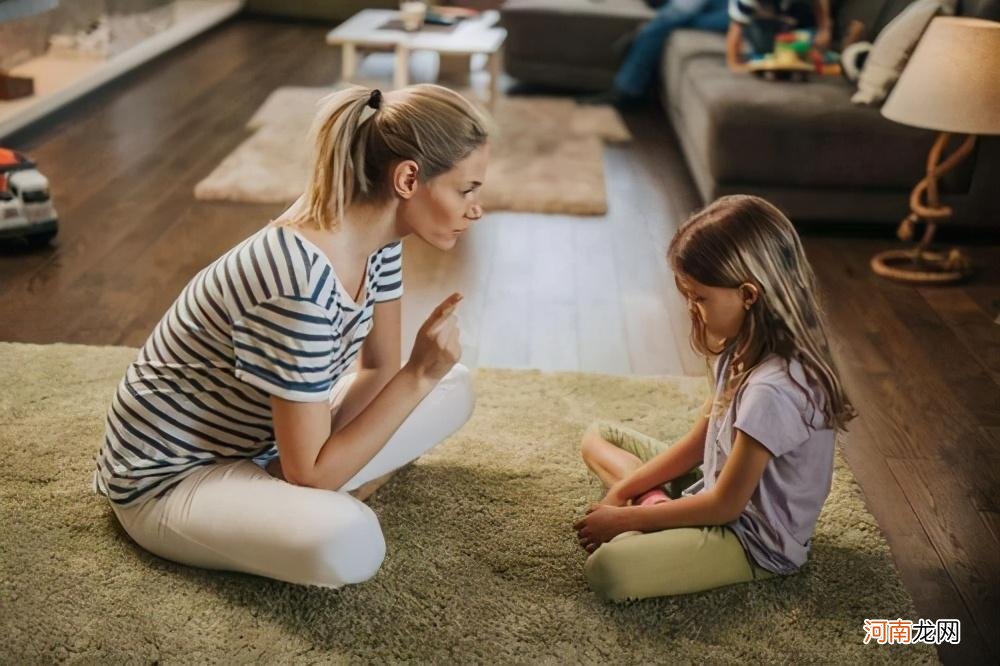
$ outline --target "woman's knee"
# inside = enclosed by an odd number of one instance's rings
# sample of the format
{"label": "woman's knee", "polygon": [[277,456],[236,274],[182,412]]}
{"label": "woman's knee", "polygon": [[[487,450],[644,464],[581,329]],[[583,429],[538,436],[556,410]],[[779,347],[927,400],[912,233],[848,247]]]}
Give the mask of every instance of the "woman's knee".
{"label": "woman's knee", "polygon": [[374,577],[380,568],[386,554],[386,543],[376,515],[368,506],[352,498],[354,505],[345,513],[342,505],[336,509],[338,515],[326,517],[325,526],[315,544],[315,559],[321,584],[336,587],[364,582]]}
{"label": "woman's knee", "polygon": [[439,389],[447,392],[447,411],[455,420],[455,426],[456,430],[468,421],[474,410],[476,399],[474,385],[471,371],[465,366],[459,363],[453,366],[451,370],[444,377],[439,385]]}

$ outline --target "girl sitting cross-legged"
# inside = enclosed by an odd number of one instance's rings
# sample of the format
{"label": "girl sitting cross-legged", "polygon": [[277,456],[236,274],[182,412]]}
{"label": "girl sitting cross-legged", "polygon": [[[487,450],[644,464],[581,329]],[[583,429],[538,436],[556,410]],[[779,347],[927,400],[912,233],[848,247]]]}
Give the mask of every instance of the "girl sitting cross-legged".
{"label": "girl sitting cross-legged", "polygon": [[855,415],[833,361],[816,294],[815,280],[794,227],[778,209],[756,196],[733,196],[721,198],[685,222],[669,246],[668,258],[691,313],[693,347],[706,356],[714,356],[714,392],[691,430],[672,445],[610,423],[595,423],[583,435],[583,460],[607,487],[607,494],[575,524],[580,545],[589,553],[584,572],[591,586],[601,597],[615,601],[688,593],[795,572],[806,562],[812,534],[832,481],[835,435]]}

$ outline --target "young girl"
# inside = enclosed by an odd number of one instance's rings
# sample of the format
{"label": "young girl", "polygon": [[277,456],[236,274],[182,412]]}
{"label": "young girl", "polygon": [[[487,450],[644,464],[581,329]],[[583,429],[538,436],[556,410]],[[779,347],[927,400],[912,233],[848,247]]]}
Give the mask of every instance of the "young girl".
{"label": "young girl", "polygon": [[[732,196],[720,199],[686,221],[671,243],[667,254],[679,288],[690,304],[693,348],[706,356],[718,355],[714,368],[715,391],[694,427],[672,446],[615,425],[599,423],[588,428],[582,443],[583,460],[608,488],[606,496],[575,524],[581,546],[590,554],[584,569],[590,585],[601,597],[616,601],[695,592],[797,571],[805,563],[818,516],[831,486],[836,431],[855,415],[835,369],[815,292],[815,280],[793,226],[778,209],[758,197]],[[702,479],[684,489],[697,474],[696,466],[701,465]],[[668,482],[672,497],[661,488]]]}
{"label": "young girl", "polygon": [[[400,299],[402,286],[400,238],[412,234],[445,251],[483,213],[477,201],[488,158],[486,119],[460,95],[439,86],[417,85],[387,94],[354,86],[329,96],[317,116],[315,164],[307,191],[287,212],[197,274],[158,324],[120,384],[108,414],[105,442],[97,460],[94,487],[106,496],[125,531],[143,548],[170,560],[200,567],[241,571],[295,583],[335,587],[367,580],[379,569],[386,549],[376,515],[361,501],[384,476],[410,462],[455,431],[470,417],[474,400],[468,371],[459,364],[459,335],[453,310],[462,296],[454,293],[434,310],[418,332],[409,362],[401,367]],[[359,371],[344,374],[359,355]]]}

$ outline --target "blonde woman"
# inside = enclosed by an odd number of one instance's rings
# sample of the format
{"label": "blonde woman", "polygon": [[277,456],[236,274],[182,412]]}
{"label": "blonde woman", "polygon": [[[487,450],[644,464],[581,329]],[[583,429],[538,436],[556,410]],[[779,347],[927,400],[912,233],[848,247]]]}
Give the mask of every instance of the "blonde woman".
{"label": "blonde woman", "polygon": [[679,288],[690,304],[693,347],[707,357],[715,357],[715,393],[690,431],[672,446],[615,424],[595,423],[584,436],[582,450],[585,463],[608,487],[606,497],[575,524],[581,546],[590,554],[584,571],[597,594],[613,601],[688,593],[795,572],[805,563],[816,523],[831,486],[836,432],[855,415],[833,362],[816,294],[815,279],[793,226],[778,209],[758,197],[733,196],[720,199],[687,221],[674,237],[667,254]]}
{"label": "blonde woman", "polygon": [[[483,214],[477,198],[488,160],[487,120],[460,95],[439,86],[419,85],[388,93],[354,87],[330,95],[317,116],[315,163],[306,192],[286,213],[196,274],[158,324],[118,387],[107,417],[106,436],[94,477],[95,489],[107,496],[122,527],[140,546],[164,558],[194,566],[239,571],[290,582],[336,588],[370,579],[381,565],[386,548],[376,515],[362,501],[376,480],[410,462],[461,427],[472,413],[474,398],[468,370],[459,364],[459,333],[453,312],[461,296],[455,293],[435,308],[418,332],[409,361],[401,365],[401,238],[412,234],[445,251]],[[360,360],[358,372],[345,374],[356,358]]]}

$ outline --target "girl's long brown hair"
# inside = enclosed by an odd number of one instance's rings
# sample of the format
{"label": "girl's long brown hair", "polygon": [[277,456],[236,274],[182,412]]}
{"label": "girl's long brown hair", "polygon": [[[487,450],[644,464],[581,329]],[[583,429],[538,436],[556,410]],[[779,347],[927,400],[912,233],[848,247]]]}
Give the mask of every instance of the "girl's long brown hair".
{"label": "girl's long brown hair", "polygon": [[[736,195],[722,197],[687,220],[674,237],[668,249],[668,260],[679,282],[687,277],[709,287],[737,288],[749,283],[759,289],[758,299],[749,310],[740,331],[734,339],[725,341],[725,347],[731,351],[728,376],[724,378],[724,401],[727,405],[743,385],[752,370],[770,354],[800,362],[810,386],[820,389],[826,398],[822,407],[828,426],[843,430],[856,413],[844,389],[831,352],[822,311],[818,303],[815,277],[794,227],[783,213],[767,201],[755,196]],[[692,307],[691,344],[696,351],[708,358],[723,351],[711,344],[697,309]],[[811,403],[813,393],[803,388]]]}

